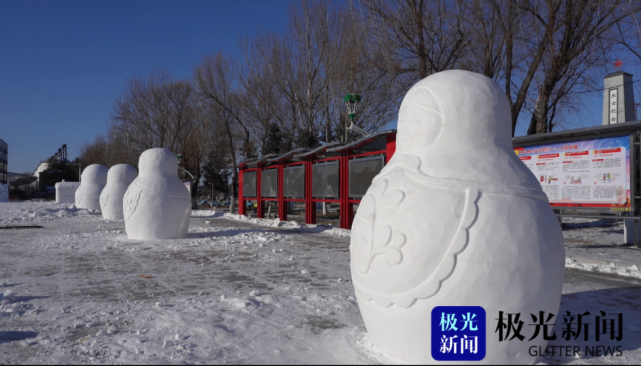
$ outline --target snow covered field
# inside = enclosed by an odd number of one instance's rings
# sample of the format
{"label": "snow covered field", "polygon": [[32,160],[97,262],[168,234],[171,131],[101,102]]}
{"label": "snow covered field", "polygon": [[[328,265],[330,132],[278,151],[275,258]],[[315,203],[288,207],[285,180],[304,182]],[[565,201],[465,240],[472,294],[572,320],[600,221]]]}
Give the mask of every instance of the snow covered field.
{"label": "snow covered field", "polygon": [[[328,227],[306,227],[293,222],[240,218],[236,215],[222,215],[203,210],[193,212],[188,240],[142,241],[127,240],[123,223],[103,220],[99,214],[59,203],[0,203],[0,226],[38,225],[42,228],[0,230],[0,363],[99,363],[161,363],[184,364],[217,363],[347,363],[370,364],[390,363],[370,345],[355,299],[349,273],[349,231]],[[620,345],[624,351],[622,357],[541,358],[546,363],[599,364],[621,363],[638,364],[641,360],[641,279],[585,271],[567,270],[561,312],[624,312],[623,340],[619,342],[602,342],[598,345]],[[588,225],[577,220],[564,229],[568,250],[576,254],[622,251],[621,259],[639,258],[639,249],[618,246],[621,236],[616,225]],[[551,345],[573,345],[572,341],[556,340]],[[556,332],[560,335],[563,329],[557,324]]]}
{"label": "snow covered field", "polygon": [[569,218],[563,218],[566,253],[566,267],[630,277],[641,279],[641,249],[630,246],[622,245],[623,235],[623,222],[616,220],[604,220]]}

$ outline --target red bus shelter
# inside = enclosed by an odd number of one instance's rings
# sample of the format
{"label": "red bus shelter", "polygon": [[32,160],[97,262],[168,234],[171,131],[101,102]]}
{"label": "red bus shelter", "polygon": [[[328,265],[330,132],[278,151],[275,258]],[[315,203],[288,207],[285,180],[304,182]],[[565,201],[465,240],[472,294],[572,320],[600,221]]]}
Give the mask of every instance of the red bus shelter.
{"label": "red bus shelter", "polygon": [[263,218],[265,214],[265,206],[267,201],[277,201],[279,220],[287,220],[287,207],[289,202],[303,202],[305,206],[305,223],[316,224],[316,202],[340,203],[340,228],[351,228],[354,215],[354,204],[359,203],[374,177],[391,158],[396,150],[396,129],[366,136],[354,142],[343,143],[339,142],[329,143],[314,149],[297,148],[284,154],[274,154],[241,162],[238,166],[239,170],[239,214],[246,215],[248,202],[256,202],[257,217]]}

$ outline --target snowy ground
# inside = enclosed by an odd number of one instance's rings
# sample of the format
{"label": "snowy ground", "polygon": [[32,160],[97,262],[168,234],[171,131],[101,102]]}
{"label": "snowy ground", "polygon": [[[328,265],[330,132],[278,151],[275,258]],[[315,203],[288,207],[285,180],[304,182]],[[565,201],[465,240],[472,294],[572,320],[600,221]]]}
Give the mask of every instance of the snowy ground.
{"label": "snowy ground", "polygon": [[623,245],[623,222],[619,220],[604,220],[569,218],[563,218],[564,236],[566,251],[566,267],[630,277],[641,279],[641,249],[632,245]]}
{"label": "snowy ground", "polygon": [[[191,221],[189,239],[146,242],[127,240],[123,223],[104,221],[99,214],[52,203],[0,203],[0,226],[38,225],[42,228],[0,230],[0,363],[100,363],[168,363],[179,364],[218,363],[344,363],[375,364],[390,363],[370,346],[354,297],[349,270],[349,231],[327,227],[309,227],[290,222],[276,223],[272,220],[239,218],[235,215],[213,214],[209,211],[195,211]],[[561,312],[624,312],[624,337],[620,344],[624,353],[622,357],[542,358],[541,362],[584,364],[622,363],[639,364],[641,360],[641,281],[633,278],[569,269],[566,274]],[[638,251],[616,245],[622,235],[605,232],[617,227],[593,225],[586,227],[569,227],[565,232],[569,250],[606,249],[599,246],[610,245],[619,250]],[[554,341],[559,346],[573,343]],[[613,345],[602,341],[599,345]]]}

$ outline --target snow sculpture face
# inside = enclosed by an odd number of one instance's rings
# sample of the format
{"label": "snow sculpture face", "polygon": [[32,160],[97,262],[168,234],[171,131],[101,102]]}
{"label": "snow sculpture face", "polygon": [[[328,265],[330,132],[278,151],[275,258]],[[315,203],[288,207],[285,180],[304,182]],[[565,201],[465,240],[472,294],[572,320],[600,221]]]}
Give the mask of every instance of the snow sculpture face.
{"label": "snow sculpture face", "polygon": [[187,236],[191,207],[191,199],[188,190],[178,176],[178,162],[175,154],[166,149],[156,148],[144,151],[139,160],[139,176],[129,185],[123,199],[123,212],[127,234],[129,238],[142,240],[183,238]]}
{"label": "snow sculpture face", "polygon": [[404,153],[417,153],[424,150],[433,144],[438,138],[443,127],[443,119],[438,104],[429,89],[423,88],[413,88],[403,101],[399,112],[398,127],[399,152]]}
{"label": "snow sculpture face", "polygon": [[409,155],[419,163],[421,172],[433,177],[464,179],[490,183],[510,182],[510,184],[533,188],[537,188],[536,179],[528,172],[522,169],[522,165],[513,152],[511,140],[511,116],[509,103],[504,92],[498,85],[482,75],[456,70],[434,74],[416,83],[408,92],[401,105],[398,121],[397,150],[389,165],[394,166]]}
{"label": "snow sculpture face", "polygon": [[75,194],[76,207],[91,210],[100,210],[100,195],[106,184],[108,170],[105,166],[98,164],[94,164],[85,168],[81,176],[81,183]]}
{"label": "snow sculpture face", "polygon": [[[501,88],[487,77],[466,71],[452,70],[432,75],[413,86],[406,95],[399,111],[396,153],[371,184],[359,207],[353,223],[350,248],[352,278],[359,306],[371,340],[381,352],[394,361],[402,363],[433,363],[430,334],[432,309],[437,306],[483,306],[488,320],[487,329],[496,329],[498,312],[533,314],[543,311],[558,314],[564,270],[564,248],[561,230],[538,181],[517,157],[512,148],[510,108],[507,98]],[[546,346],[542,338],[529,342],[500,342],[488,334],[485,363],[532,363],[536,360],[529,355],[528,346]]]}
{"label": "snow sculpture face", "polygon": [[119,164],[109,168],[107,179],[107,184],[103,190],[100,197],[100,201],[103,218],[110,220],[121,220],[124,218],[123,213],[123,198],[126,191],[130,184],[134,181],[137,176],[136,168],[126,164]]}

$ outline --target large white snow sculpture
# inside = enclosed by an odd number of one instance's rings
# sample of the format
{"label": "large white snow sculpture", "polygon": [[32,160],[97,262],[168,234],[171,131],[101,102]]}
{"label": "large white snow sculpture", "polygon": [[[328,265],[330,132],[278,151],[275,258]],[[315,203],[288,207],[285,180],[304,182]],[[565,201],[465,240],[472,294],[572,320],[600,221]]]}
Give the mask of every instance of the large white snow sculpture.
{"label": "large white snow sculpture", "polygon": [[100,210],[100,195],[106,184],[108,170],[105,166],[98,164],[92,164],[85,168],[81,176],[81,183],[75,193],[75,203],[77,208],[93,210]]}
{"label": "large white snow sculpture", "polygon": [[139,160],[139,175],[131,184],[124,195],[123,210],[126,230],[128,238],[141,240],[185,238],[187,235],[191,210],[191,201],[189,193],[182,181],[178,177],[178,162],[175,154],[166,149],[155,148],[144,151]]}
{"label": "large white snow sculpture", "polygon": [[56,203],[75,203],[75,194],[80,185],[80,182],[67,182],[63,180],[62,182],[58,182],[55,184],[56,196]]}
{"label": "large white snow sculpture", "polygon": [[123,198],[126,191],[129,186],[137,177],[137,172],[135,168],[126,164],[119,164],[111,167],[108,172],[107,183],[100,196],[100,204],[103,218],[110,220],[121,220],[124,218],[123,211]]}
{"label": "large white snow sculpture", "polygon": [[531,342],[517,340],[500,342],[496,333],[499,313],[521,313],[521,320],[528,324],[541,311],[558,315],[564,272],[564,245],[561,229],[535,177],[519,160],[512,149],[510,108],[504,92],[491,79],[476,73],[455,70],[437,73],[421,80],[408,91],[399,110],[397,150],[390,162],[373,181],[356,214],[351,235],[351,272],[359,306],[371,341],[388,358],[401,363],[436,363],[431,354],[431,312],[435,306],[482,306],[486,312],[487,339],[486,356],[482,363],[534,363],[536,359],[527,352],[529,347],[547,345],[541,334]]}
{"label": "large white snow sculpture", "polygon": [[9,202],[9,193],[8,186],[4,184],[0,183],[0,202]]}

